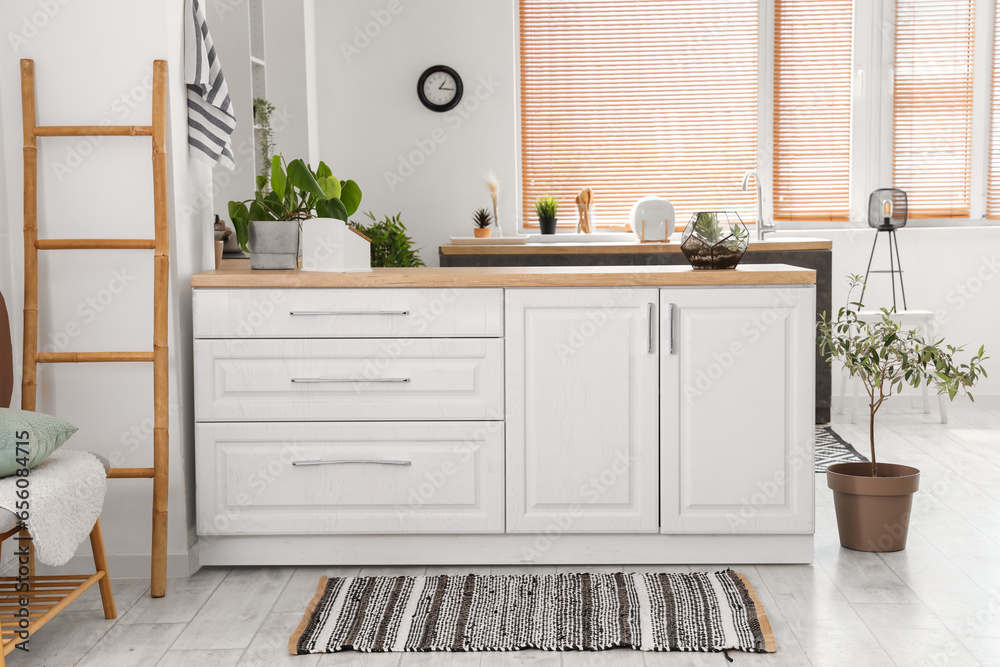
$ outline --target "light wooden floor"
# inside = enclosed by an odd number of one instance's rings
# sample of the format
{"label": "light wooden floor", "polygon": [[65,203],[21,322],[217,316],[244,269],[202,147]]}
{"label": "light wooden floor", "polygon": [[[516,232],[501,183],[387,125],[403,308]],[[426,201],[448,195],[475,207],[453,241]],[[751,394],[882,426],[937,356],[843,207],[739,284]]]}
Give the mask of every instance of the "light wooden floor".
{"label": "light wooden floor", "polygon": [[[902,409],[885,415],[879,432],[882,460],[909,463],[922,469],[922,487],[916,499],[908,548],[897,554],[875,555],[842,550],[837,542],[833,503],[823,477],[818,477],[816,561],[812,566],[761,566],[727,563],[747,575],[757,589],[776,632],[779,650],[775,655],[730,654],[738,665],[955,665],[1000,664],[1000,409],[955,404],[949,426],[936,424],[934,416]],[[31,655],[13,654],[8,664],[54,667],[77,665],[106,667],[203,665],[214,667],[242,665],[310,667],[328,665],[416,666],[583,665],[727,665],[719,654],[647,654],[624,650],[589,653],[384,654],[287,655],[286,643],[321,575],[468,572],[470,568],[330,568],[204,569],[188,580],[171,580],[166,599],[149,599],[146,580],[114,580],[120,619],[105,622],[95,588],[30,640]],[[866,451],[865,427],[835,422],[836,430],[862,451]],[[528,571],[553,572],[555,568],[533,568]]]}

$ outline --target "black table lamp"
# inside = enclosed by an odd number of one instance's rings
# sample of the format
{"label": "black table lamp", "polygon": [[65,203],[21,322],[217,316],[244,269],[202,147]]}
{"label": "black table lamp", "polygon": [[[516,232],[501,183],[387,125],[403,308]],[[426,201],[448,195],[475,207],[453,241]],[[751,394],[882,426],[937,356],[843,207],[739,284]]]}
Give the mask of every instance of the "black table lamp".
{"label": "black table lamp", "polygon": [[[898,241],[895,234],[896,230],[905,226],[907,221],[908,203],[906,192],[895,188],[876,189],[870,196],[868,210],[868,225],[877,231],[866,271],[860,302],[864,304],[864,295],[870,273],[889,273],[892,280],[893,309],[896,310],[896,273],[898,276],[904,311],[907,307],[903,279],[903,272],[899,258]],[[888,232],[890,269],[872,271],[871,266],[880,232]]]}

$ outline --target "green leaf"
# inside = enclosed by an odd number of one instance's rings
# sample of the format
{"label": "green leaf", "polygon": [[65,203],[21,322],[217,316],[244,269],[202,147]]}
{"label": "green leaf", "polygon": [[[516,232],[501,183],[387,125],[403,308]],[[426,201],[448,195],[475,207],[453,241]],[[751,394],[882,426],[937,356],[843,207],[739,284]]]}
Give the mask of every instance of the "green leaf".
{"label": "green leaf", "polygon": [[228,205],[229,213],[234,226],[241,249],[245,252],[249,251],[247,245],[249,237],[248,230],[249,212],[246,205],[242,202],[230,201]]}
{"label": "green leaf", "polygon": [[272,160],[271,179],[271,188],[280,200],[285,197],[286,175],[281,163],[281,155],[275,155]]}
{"label": "green leaf", "polygon": [[261,191],[266,187],[268,183],[268,177],[262,174],[256,176],[256,190]]}
{"label": "green leaf", "polygon": [[326,199],[326,195],[311,171],[305,163],[300,159],[296,159],[288,164],[288,180],[292,185],[298,189],[322,199]]}
{"label": "green leaf", "polygon": [[327,218],[334,218],[347,222],[349,215],[342,201],[338,199],[320,199],[316,205],[316,209],[318,217]]}
{"label": "green leaf", "polygon": [[249,220],[267,221],[276,219],[274,215],[270,212],[261,200],[256,200],[249,206]]}
{"label": "green leaf", "polygon": [[325,162],[321,161],[315,173],[317,180],[321,180],[325,178],[329,178],[333,176],[332,171],[329,167]]}
{"label": "green leaf", "polygon": [[340,183],[341,189],[339,197],[344,204],[349,215],[353,215],[357,211],[362,199],[362,191],[355,181],[350,180]]}
{"label": "green leaf", "polygon": [[341,183],[336,177],[332,176],[318,176],[318,181],[325,194],[325,199],[337,199],[341,198]]}

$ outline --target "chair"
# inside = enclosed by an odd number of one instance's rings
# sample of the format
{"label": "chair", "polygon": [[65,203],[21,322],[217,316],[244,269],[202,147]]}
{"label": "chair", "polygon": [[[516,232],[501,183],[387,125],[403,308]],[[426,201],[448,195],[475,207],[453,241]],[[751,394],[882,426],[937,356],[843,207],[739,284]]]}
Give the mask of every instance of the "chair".
{"label": "chair", "polygon": [[[28,531],[20,526],[16,516],[6,509],[0,509],[0,548],[8,538],[17,536],[19,548],[27,545],[27,573],[29,590],[25,592],[14,590],[18,582],[16,577],[0,577],[0,667],[5,666],[5,656],[11,653],[23,639],[16,631],[25,631],[29,636],[33,634],[94,584],[99,584],[106,619],[113,619],[117,617],[99,520],[95,524],[90,534],[90,539],[96,571],[91,575],[69,575],[35,576],[34,552]],[[10,407],[13,381],[13,360],[10,342],[9,315],[2,295],[0,295],[0,407]],[[19,599],[26,595],[31,601],[26,627],[18,627],[22,621],[18,614],[21,608]]]}

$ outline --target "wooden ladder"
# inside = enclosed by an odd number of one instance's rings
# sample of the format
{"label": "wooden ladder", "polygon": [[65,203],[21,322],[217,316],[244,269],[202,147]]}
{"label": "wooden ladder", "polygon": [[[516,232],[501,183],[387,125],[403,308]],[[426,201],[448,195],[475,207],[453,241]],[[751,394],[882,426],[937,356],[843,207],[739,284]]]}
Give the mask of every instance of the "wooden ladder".
{"label": "wooden ladder", "polygon": [[[24,178],[24,319],[22,393],[22,410],[36,410],[37,363],[149,362],[153,363],[154,417],[153,468],[112,468],[108,474],[108,478],[151,478],[153,482],[152,535],[150,592],[152,597],[163,597],[166,591],[167,520],[169,446],[168,435],[168,276],[169,248],[166,159],[166,120],[167,62],[159,59],[153,62],[152,124],[147,126],[41,126],[36,124],[34,62],[23,58],[21,65]],[[74,137],[78,136],[106,136],[151,137],[155,228],[154,239],[39,239],[37,222],[37,137]],[[129,250],[153,250],[154,262],[153,313],[154,325],[152,352],[38,352],[38,250]]]}

